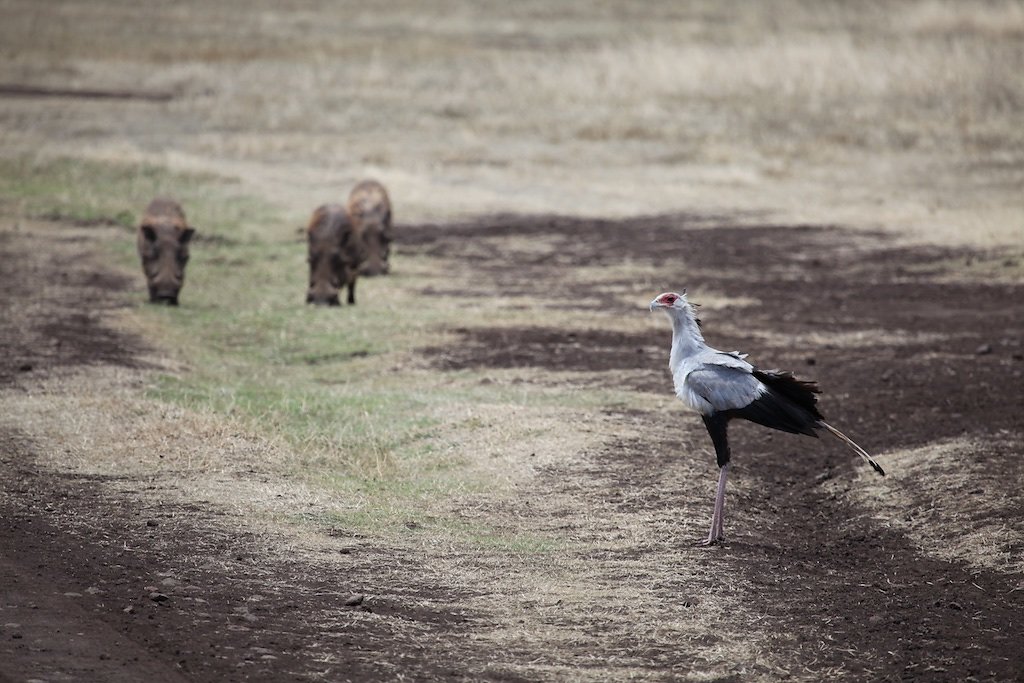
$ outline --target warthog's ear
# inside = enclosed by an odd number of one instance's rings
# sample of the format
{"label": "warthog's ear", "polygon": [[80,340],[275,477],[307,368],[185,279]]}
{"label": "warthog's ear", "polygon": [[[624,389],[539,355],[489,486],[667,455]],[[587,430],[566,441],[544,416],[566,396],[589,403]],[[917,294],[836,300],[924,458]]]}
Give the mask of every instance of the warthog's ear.
{"label": "warthog's ear", "polygon": [[192,227],[186,227],[182,232],[180,236],[180,242],[182,245],[187,244],[191,240],[195,233],[195,229]]}
{"label": "warthog's ear", "polygon": [[141,230],[146,240],[151,242],[155,242],[157,238],[156,232],[153,226],[149,225],[142,225]]}

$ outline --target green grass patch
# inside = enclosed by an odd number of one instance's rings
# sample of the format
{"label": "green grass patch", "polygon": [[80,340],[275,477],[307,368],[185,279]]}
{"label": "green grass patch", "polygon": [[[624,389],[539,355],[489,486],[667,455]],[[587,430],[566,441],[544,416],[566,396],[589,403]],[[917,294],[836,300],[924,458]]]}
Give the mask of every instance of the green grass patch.
{"label": "green grass patch", "polygon": [[[481,384],[479,375],[468,372],[451,375],[404,367],[416,347],[439,343],[445,329],[465,322],[459,304],[415,293],[436,277],[435,287],[445,275],[440,270],[431,276],[428,261],[408,258],[388,277],[359,280],[357,306],[313,307],[304,303],[306,281],[305,244],[269,227],[263,236],[243,243],[225,242],[196,243],[178,308],[151,306],[140,301],[135,312],[151,335],[189,368],[186,373],[158,376],[147,392],[151,398],[232,417],[259,432],[284,440],[295,455],[291,461],[264,465],[329,492],[373,492],[375,515],[352,522],[377,528],[400,528],[376,516],[392,517],[391,509],[416,509],[424,501],[481,485],[463,472],[460,459],[443,430],[452,421],[446,416],[465,414],[481,403],[517,406],[538,404],[563,405],[564,400],[504,384]],[[458,425],[461,433],[486,428],[469,421]]]}
{"label": "green grass patch", "polygon": [[[483,382],[484,372],[443,373],[413,362],[418,347],[441,343],[445,330],[465,323],[465,314],[455,302],[416,294],[431,281],[422,280],[429,264],[412,260],[399,263],[393,276],[361,280],[358,305],[316,309],[303,303],[305,279],[302,245],[269,241],[237,247],[212,245],[189,266],[196,266],[178,309],[140,305],[137,313],[159,331],[158,335],[190,368],[188,372],[160,377],[148,391],[153,398],[232,417],[258,431],[286,441],[293,456],[288,462],[260,463],[326,494],[327,498],[354,501],[341,513],[344,527],[392,537],[406,536],[410,519],[428,528],[415,533],[442,533],[469,544],[516,552],[543,552],[545,545],[498,530],[439,530],[422,521],[424,515],[446,518],[446,500],[502,488],[506,479],[478,466],[514,442],[542,442],[548,435],[527,420],[513,423],[499,416],[519,410],[535,416],[574,407],[607,405],[623,398],[605,391],[574,391],[503,380],[502,372],[485,372],[499,380]],[[230,269],[212,267],[230,251],[235,262]]]}
{"label": "green grass patch", "polygon": [[206,173],[176,173],[155,165],[130,163],[102,162],[66,158],[47,160],[20,158],[0,158],[0,206],[7,213],[28,217],[88,223],[102,222],[134,229],[150,200],[158,196],[169,196],[181,202],[188,219],[203,239],[232,240],[261,239],[269,225],[280,225],[281,217],[270,205],[243,193],[237,180]]}

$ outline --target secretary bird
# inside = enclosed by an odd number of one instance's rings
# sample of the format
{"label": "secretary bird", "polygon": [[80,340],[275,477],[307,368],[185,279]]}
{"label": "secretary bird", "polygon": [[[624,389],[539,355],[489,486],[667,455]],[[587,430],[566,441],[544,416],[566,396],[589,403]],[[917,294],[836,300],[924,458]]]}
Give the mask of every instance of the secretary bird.
{"label": "secretary bird", "polygon": [[724,505],[727,473],[730,457],[727,429],[729,419],[740,418],[781,431],[818,437],[816,430],[823,428],[841,440],[884,477],[885,471],[867,452],[838,430],[825,422],[816,405],[819,390],[814,382],[799,380],[790,373],[779,370],[761,371],[745,360],[747,354],[720,351],[706,345],[697,317],[683,290],[682,294],[671,292],[661,294],[650,303],[650,310],[662,309],[668,316],[674,329],[669,364],[676,394],[688,408],[700,414],[713,442],[720,471],[710,532],[701,545],[711,545],[724,541]]}

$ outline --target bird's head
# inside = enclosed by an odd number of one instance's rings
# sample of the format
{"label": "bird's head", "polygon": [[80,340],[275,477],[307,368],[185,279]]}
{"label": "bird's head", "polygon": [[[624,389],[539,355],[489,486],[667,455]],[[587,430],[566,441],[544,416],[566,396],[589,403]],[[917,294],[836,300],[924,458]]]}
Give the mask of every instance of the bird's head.
{"label": "bird's head", "polygon": [[668,292],[661,294],[651,301],[649,308],[652,312],[658,309],[669,309],[665,311],[670,314],[673,310],[680,311],[686,310],[690,306],[686,298],[686,292],[684,289],[682,293]]}
{"label": "bird's head", "polygon": [[693,307],[698,306],[698,304],[691,304],[686,297],[686,291],[685,289],[680,293],[672,292],[668,292],[661,294],[651,301],[649,307],[652,312],[659,309],[663,310],[671,318],[691,318],[699,327],[700,321],[695,316]]}

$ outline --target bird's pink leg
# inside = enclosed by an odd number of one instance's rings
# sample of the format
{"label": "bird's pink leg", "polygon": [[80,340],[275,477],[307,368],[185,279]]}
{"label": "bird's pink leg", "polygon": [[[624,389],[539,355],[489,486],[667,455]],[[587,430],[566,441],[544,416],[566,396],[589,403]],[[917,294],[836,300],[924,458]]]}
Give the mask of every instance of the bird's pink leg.
{"label": "bird's pink leg", "polygon": [[721,468],[719,485],[716,494],[717,524],[717,529],[715,532],[715,541],[724,541],[724,511],[727,465]]}
{"label": "bird's pink leg", "polygon": [[724,541],[724,513],[725,493],[728,463],[720,468],[720,476],[717,488],[714,510],[709,535],[707,539],[699,543],[699,545],[712,545],[718,542]]}

